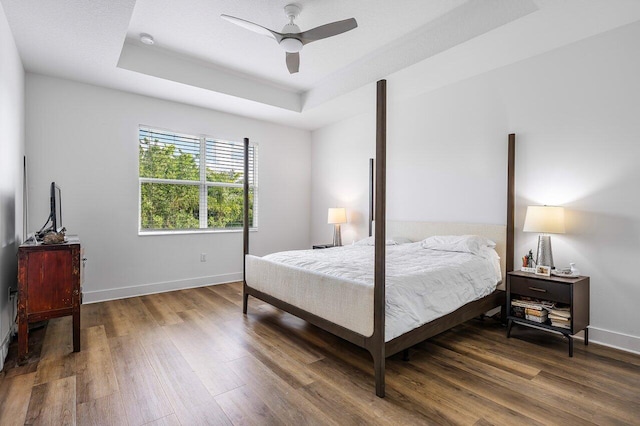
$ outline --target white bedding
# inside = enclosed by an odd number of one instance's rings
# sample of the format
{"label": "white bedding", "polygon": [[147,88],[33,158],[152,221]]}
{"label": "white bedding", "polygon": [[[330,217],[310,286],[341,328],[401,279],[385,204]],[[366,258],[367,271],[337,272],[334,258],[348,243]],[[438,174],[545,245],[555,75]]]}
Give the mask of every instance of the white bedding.
{"label": "white bedding", "polygon": [[[374,247],[357,245],[318,250],[289,251],[271,254],[263,257],[247,256],[246,282],[249,286],[365,336],[373,334],[373,290],[374,272],[373,267]],[[481,298],[493,292],[501,279],[498,254],[492,249],[484,247],[480,254],[430,250],[421,247],[420,243],[387,246],[386,279],[386,301],[385,340],[388,341],[428,322],[445,315],[470,302]]]}

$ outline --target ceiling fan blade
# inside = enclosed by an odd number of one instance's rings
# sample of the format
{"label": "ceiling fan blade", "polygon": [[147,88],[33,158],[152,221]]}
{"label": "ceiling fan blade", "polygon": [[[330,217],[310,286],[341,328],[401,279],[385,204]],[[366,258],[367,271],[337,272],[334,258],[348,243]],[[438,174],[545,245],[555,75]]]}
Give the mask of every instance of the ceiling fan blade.
{"label": "ceiling fan blade", "polygon": [[311,42],[337,35],[351,30],[357,28],[357,21],[353,18],[352,18],[323,25],[300,33],[298,37],[303,44],[307,44]]}
{"label": "ceiling fan blade", "polygon": [[249,30],[273,39],[279,43],[282,39],[282,34],[271,30],[267,28],[243,19],[223,14],[222,13],[221,18],[227,20],[227,21]]}
{"label": "ceiling fan blade", "polygon": [[299,53],[291,53],[287,52],[286,55],[286,61],[287,67],[291,75],[292,74],[297,73],[299,70],[299,66],[300,58]]}

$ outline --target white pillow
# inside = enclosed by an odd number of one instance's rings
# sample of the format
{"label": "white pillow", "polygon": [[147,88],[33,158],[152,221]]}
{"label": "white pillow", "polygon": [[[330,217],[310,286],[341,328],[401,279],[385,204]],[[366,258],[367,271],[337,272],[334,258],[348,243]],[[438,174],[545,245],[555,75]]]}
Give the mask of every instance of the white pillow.
{"label": "white pillow", "polygon": [[396,245],[412,243],[413,241],[408,238],[404,237],[392,237],[392,239],[395,243]]}
{"label": "white pillow", "polygon": [[427,238],[420,243],[423,248],[434,250],[457,252],[463,252],[475,254],[479,254],[483,247],[495,247],[495,242],[480,236],[474,235],[465,235],[461,236],[433,236]]}
{"label": "white pillow", "polygon": [[[394,237],[386,239],[385,245],[396,245],[408,243],[413,242],[409,239],[404,237]],[[375,240],[373,236],[371,236],[358,241],[353,244],[356,245],[362,245],[375,246]]]}

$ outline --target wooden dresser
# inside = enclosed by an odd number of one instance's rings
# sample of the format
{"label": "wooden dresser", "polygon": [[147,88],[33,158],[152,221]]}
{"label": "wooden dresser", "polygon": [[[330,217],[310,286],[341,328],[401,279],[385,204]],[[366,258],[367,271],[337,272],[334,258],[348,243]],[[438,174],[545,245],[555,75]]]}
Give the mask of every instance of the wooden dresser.
{"label": "wooden dresser", "polygon": [[73,352],[80,352],[80,308],[82,295],[81,290],[83,271],[82,246],[77,236],[68,236],[66,242],[61,244],[47,245],[31,243],[22,244],[18,251],[18,363],[25,363],[28,353],[28,332],[29,324],[36,322],[69,315],[73,315]]}

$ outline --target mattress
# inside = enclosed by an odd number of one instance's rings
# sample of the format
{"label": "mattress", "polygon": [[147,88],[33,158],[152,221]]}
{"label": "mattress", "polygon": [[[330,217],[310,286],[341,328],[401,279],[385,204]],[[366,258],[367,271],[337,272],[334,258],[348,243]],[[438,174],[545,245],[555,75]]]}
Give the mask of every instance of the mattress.
{"label": "mattress", "polygon": [[[373,320],[374,246],[353,245],[319,250],[304,250],[280,252],[261,257],[247,255],[245,280],[250,287],[367,337],[373,335]],[[389,341],[428,322],[454,311],[465,304],[491,294],[501,279],[498,256],[494,249],[486,248],[479,254],[424,249],[420,243],[387,246],[386,267],[385,341]]]}

